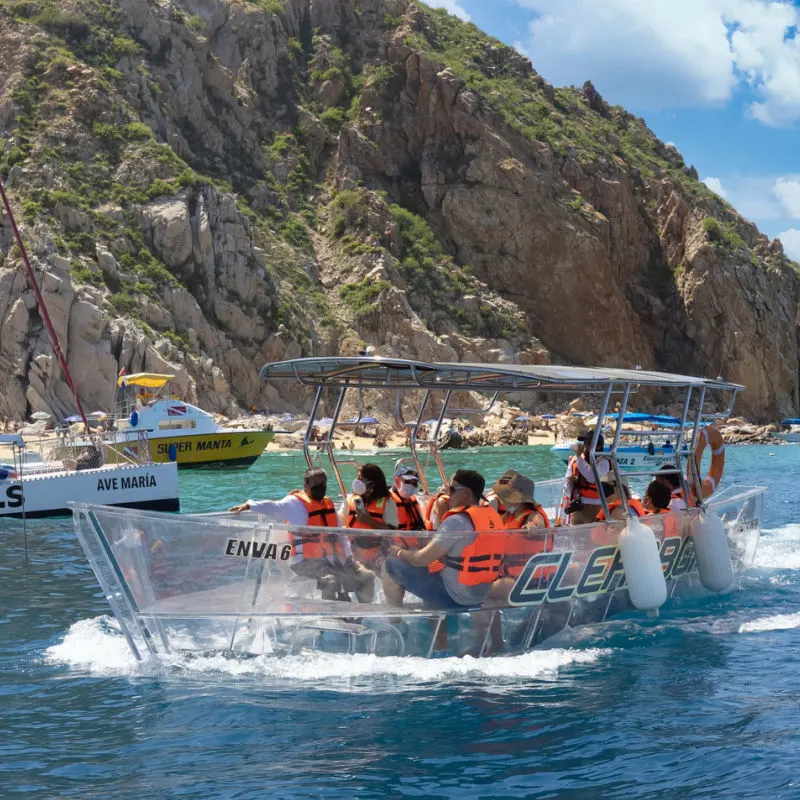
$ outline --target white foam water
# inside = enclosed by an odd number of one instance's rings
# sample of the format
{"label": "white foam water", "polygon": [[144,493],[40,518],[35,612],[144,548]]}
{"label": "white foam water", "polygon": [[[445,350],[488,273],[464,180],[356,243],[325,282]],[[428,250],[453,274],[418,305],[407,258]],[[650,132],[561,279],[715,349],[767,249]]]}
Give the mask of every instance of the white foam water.
{"label": "white foam water", "polygon": [[[431,659],[412,657],[384,657],[364,654],[348,655],[311,652],[307,654],[281,657],[262,656],[241,658],[220,653],[204,654],[177,654],[164,659],[157,668],[189,675],[226,674],[233,677],[258,676],[281,682],[307,683],[314,689],[324,680],[326,689],[352,688],[352,682],[389,678],[402,678],[400,688],[404,689],[424,683],[458,681],[506,683],[533,679],[556,679],[561,670],[570,666],[592,664],[610,653],[609,649],[556,649],[538,650],[515,656],[476,659],[471,657]],[[95,674],[139,674],[152,671],[153,666],[136,661],[113,618],[104,616],[80,621],[71,626],[62,641],[48,648],[44,655],[46,662],[86,670]]]}
{"label": "white foam water", "polygon": [[773,569],[800,569],[800,524],[794,523],[780,528],[763,531],[758,546],[753,566],[758,568]]}
{"label": "white foam water", "polygon": [[779,630],[789,630],[795,628],[800,627],[800,612],[789,614],[781,614],[748,621],[742,624],[739,628],[739,633],[746,633],[763,632]]}

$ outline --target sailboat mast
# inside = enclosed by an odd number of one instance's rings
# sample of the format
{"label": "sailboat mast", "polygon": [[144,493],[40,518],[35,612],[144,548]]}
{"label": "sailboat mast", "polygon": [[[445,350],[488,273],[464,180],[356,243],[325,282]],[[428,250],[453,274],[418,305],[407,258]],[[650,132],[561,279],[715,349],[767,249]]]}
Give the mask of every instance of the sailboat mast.
{"label": "sailboat mast", "polygon": [[9,218],[16,243],[19,249],[33,289],[41,315],[44,320],[55,352],[60,364],[68,386],[73,396],[87,433],[89,432],[89,425],[87,419],[75,388],[62,350],[45,304],[34,272],[32,268],[9,202],[4,187],[2,180],[0,180],[0,194],[4,208]]}

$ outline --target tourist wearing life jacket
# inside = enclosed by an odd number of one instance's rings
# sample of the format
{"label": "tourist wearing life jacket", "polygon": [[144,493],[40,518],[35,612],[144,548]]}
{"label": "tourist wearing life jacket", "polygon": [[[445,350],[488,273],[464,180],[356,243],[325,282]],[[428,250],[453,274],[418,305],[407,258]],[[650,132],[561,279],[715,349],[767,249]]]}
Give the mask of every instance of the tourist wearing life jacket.
{"label": "tourist wearing life jacket", "polygon": [[[348,592],[355,592],[359,602],[371,602],[374,595],[374,574],[355,561],[347,536],[339,533],[328,534],[305,532],[301,534],[289,533],[292,544],[292,571],[300,577],[315,579],[323,600],[350,600]],[[235,513],[249,510],[264,515],[270,519],[293,526],[328,528],[338,528],[339,522],[333,501],[326,496],[327,474],[322,468],[312,468],[305,471],[302,491],[295,490],[280,500],[249,500],[228,510]]]}
{"label": "tourist wearing life jacket", "polygon": [[[504,512],[502,516],[503,527],[507,532],[499,580],[495,581],[485,602],[486,607],[507,606],[510,593],[528,561],[534,554],[553,551],[553,538],[545,533],[551,524],[545,511],[536,501],[534,495],[534,481],[514,470],[507,470],[495,484],[490,495],[494,494]],[[500,616],[494,615],[491,619],[490,643],[489,652],[503,652],[504,646]],[[538,586],[546,585],[555,573],[555,566],[538,570],[537,576]]]}
{"label": "tourist wearing life jacket", "polygon": [[669,487],[671,493],[671,497],[669,507],[672,510],[681,510],[694,503],[687,504],[677,469],[674,464],[665,463],[660,466],[654,477],[658,481]]}
{"label": "tourist wearing life jacket", "polygon": [[[430,543],[418,550],[408,550],[397,547],[392,548],[392,557],[386,559],[384,591],[389,597],[386,587],[389,580],[420,597],[427,608],[453,608],[479,606],[489,594],[492,584],[499,577],[506,537],[490,531],[502,531],[502,519],[492,507],[479,505],[485,485],[484,477],[472,470],[457,470],[448,485],[449,511],[444,515],[436,535]],[[428,566],[438,560],[443,560],[445,567],[440,572],[430,573]]]}
{"label": "tourist wearing life jacket", "polygon": [[[602,486],[605,493],[610,516],[612,520],[622,520],[626,519],[627,514],[621,497],[615,482],[609,481]],[[632,495],[628,486],[623,483],[622,489],[627,499],[627,504],[633,514],[638,517],[642,517],[646,515],[646,510],[639,499]],[[595,521],[605,521],[607,517],[602,507],[595,517]]]}
{"label": "tourist wearing life jacket", "polygon": [[[385,475],[378,465],[369,463],[360,466],[352,486],[352,494],[348,495],[340,510],[340,520],[343,527],[362,530],[379,530],[396,529],[398,525],[398,513],[396,504],[390,495]],[[375,572],[380,572],[383,558],[390,543],[389,538],[368,534],[361,534],[351,538],[355,559]]]}
{"label": "tourist wearing life jacket", "polygon": [[666,515],[662,521],[664,538],[680,536],[680,528],[678,514],[671,507],[671,494],[670,487],[663,482],[655,479],[647,487],[643,500],[643,504],[649,516],[660,515]]}
{"label": "tourist wearing life jacket", "polygon": [[405,464],[399,464],[394,471],[393,485],[389,493],[397,508],[398,518],[397,530],[403,532],[395,537],[393,541],[405,549],[410,549],[419,546],[425,539],[405,533],[411,531],[425,531],[426,527],[416,494],[419,484],[419,476],[415,467]]}
{"label": "tourist wearing life jacket", "polygon": [[[421,537],[413,534],[414,531],[426,531],[427,527],[415,493],[419,485],[419,476],[415,467],[405,464],[398,464],[394,472],[393,486],[389,494],[396,503],[398,515],[398,533],[392,540],[392,545],[407,550],[418,550],[430,541],[430,536]],[[387,604],[401,606],[406,590],[386,576],[385,565],[381,576]],[[428,568],[432,571],[445,568],[443,564],[436,562]]]}
{"label": "tourist wearing life jacket", "polygon": [[492,489],[505,511],[502,515],[504,529],[514,532],[508,534],[503,562],[502,575],[517,578],[531,556],[541,552],[552,550],[553,542],[540,532],[550,527],[550,523],[546,513],[534,498],[535,481],[513,470],[507,470]]}
{"label": "tourist wearing life jacket", "polygon": [[[595,428],[577,436],[579,442],[575,456],[569,459],[565,481],[565,511],[569,516],[569,524],[574,525],[585,524],[594,520],[598,511],[602,506],[594,472],[588,458],[588,449],[591,445],[595,432]],[[611,468],[609,460],[603,456],[594,461],[600,481],[604,481]],[[595,451],[602,452],[604,445],[604,437],[599,433]]]}
{"label": "tourist wearing life jacket", "polygon": [[430,496],[423,510],[423,517],[427,530],[434,530],[438,529],[441,518],[449,509],[449,500],[446,490],[442,489]]}

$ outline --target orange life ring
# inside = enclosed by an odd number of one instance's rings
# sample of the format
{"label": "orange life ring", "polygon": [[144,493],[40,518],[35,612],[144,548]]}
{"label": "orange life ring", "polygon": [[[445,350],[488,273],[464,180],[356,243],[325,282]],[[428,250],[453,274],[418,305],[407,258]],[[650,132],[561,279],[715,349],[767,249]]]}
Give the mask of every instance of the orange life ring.
{"label": "orange life ring", "polygon": [[[724,471],[725,455],[724,441],[721,432],[714,425],[701,428],[694,455],[696,467],[699,473],[702,456],[707,445],[710,445],[712,458],[710,468],[708,473],[701,483],[702,495],[704,499],[710,496],[718,487]],[[691,478],[688,484],[692,485]]]}

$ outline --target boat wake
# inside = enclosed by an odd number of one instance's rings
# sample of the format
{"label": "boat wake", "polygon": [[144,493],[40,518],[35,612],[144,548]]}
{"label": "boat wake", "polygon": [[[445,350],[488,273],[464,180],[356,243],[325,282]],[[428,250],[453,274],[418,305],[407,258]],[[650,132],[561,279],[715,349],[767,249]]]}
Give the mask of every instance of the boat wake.
{"label": "boat wake", "polygon": [[789,630],[795,628],[800,627],[800,613],[793,613],[789,614],[779,614],[749,621],[742,624],[739,628],[739,633],[756,633],[780,630]]}
{"label": "boat wake", "polygon": [[46,649],[43,659],[50,664],[88,671],[93,674],[136,675],[158,673],[205,676],[216,675],[261,677],[279,681],[308,683],[310,688],[324,684],[324,689],[353,691],[353,682],[366,681],[365,688],[375,679],[402,679],[397,690],[405,690],[430,682],[466,681],[484,684],[488,680],[498,684],[533,680],[555,680],[561,671],[572,666],[593,664],[611,653],[611,649],[599,648],[577,649],[542,649],[520,655],[481,659],[452,657],[448,658],[384,657],[363,654],[349,655],[318,652],[285,657],[261,656],[242,657],[223,653],[178,653],[151,664],[137,662],[112,617],[103,616],[76,622],[69,629],[63,640]]}
{"label": "boat wake", "polygon": [[800,568],[800,524],[794,523],[775,529],[767,529],[763,531],[759,542],[753,566],[757,568],[791,570]]}

